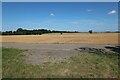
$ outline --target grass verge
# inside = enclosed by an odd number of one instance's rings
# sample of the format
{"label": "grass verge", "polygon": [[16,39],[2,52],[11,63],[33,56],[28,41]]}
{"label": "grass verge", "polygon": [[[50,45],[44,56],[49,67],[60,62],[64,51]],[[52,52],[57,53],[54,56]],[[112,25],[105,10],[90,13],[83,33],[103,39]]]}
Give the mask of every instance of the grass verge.
{"label": "grass verge", "polygon": [[2,48],[2,60],[3,62],[2,66],[3,71],[2,74],[3,78],[47,78],[67,78],[65,77],[74,78],[108,78],[117,78],[118,76],[118,56],[116,55],[106,55],[88,54],[80,54],[72,57],[64,61],[59,62],[55,63],[50,63],[50,62],[38,65],[26,64],[22,61],[22,57],[24,57],[20,54],[24,51],[22,50],[10,48]]}

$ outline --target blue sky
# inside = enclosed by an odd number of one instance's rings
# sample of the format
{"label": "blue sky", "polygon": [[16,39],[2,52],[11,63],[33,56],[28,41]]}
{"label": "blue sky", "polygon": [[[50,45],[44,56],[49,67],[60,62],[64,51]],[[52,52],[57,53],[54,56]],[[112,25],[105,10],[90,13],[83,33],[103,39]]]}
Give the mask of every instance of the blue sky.
{"label": "blue sky", "polygon": [[94,31],[117,31],[118,29],[118,3],[116,2],[73,2],[75,3],[71,2],[3,2],[2,5],[2,30],[4,31],[11,30],[15,30],[20,27],[24,29],[42,29],[59,30],[76,31],[80,31],[82,32],[87,31],[91,29]]}

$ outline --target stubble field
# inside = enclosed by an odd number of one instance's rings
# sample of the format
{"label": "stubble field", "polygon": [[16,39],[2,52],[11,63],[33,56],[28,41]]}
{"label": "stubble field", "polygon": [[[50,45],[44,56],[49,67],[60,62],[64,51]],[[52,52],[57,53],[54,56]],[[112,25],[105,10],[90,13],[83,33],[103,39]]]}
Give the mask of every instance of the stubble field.
{"label": "stubble field", "polygon": [[15,42],[30,43],[82,43],[97,44],[118,44],[118,33],[95,33],[91,34],[87,33],[63,33],[63,35],[60,35],[60,33],[48,33],[50,34],[35,35],[18,35],[0,36],[1,39],[2,37],[2,40],[0,42]]}

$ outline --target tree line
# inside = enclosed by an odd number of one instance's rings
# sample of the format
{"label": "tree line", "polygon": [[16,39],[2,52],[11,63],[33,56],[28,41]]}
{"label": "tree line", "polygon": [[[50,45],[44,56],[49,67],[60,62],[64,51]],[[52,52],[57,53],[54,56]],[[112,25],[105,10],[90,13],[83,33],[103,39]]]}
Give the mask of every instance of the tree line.
{"label": "tree line", "polygon": [[[47,29],[33,29],[33,30],[27,30],[27,29],[18,28],[16,31],[5,31],[5,32],[2,32],[0,31],[0,34],[2,34],[2,35],[42,35],[42,34],[46,34],[46,33],[60,33],[62,35],[63,33],[82,33],[82,32],[78,32],[78,31],[55,31],[55,30],[47,30]],[[103,33],[120,33],[120,31],[110,32],[110,31],[107,31]],[[93,31],[92,30],[87,31],[91,34],[93,33]],[[97,33],[97,32],[94,32],[94,33]],[[84,33],[84,32],[83,33]]]}
{"label": "tree line", "polygon": [[60,34],[65,33],[79,33],[76,31],[72,31],[74,32],[70,31],[56,31],[54,30],[50,31],[52,30],[42,29],[36,29],[30,30],[19,28],[15,31],[9,31],[1,32],[3,36],[4,35],[41,35],[47,33],[62,33]]}

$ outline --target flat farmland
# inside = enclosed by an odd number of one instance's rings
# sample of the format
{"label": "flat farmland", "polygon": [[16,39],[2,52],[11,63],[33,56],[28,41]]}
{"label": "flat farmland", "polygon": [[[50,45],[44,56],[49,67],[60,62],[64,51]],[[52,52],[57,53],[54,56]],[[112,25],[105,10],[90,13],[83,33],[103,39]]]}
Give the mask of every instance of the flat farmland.
{"label": "flat farmland", "polygon": [[55,44],[62,43],[82,43],[97,44],[118,44],[118,33],[95,33],[91,34],[87,33],[63,33],[62,35],[59,33],[48,33],[50,34],[35,35],[14,35],[0,36],[0,38],[2,38],[2,40],[0,40],[0,42],[12,42],[27,43],[57,43]]}
{"label": "flat farmland", "polygon": [[[117,55],[120,48],[118,45],[117,47],[118,41],[118,33],[95,33],[91,34],[87,33],[63,33],[63,36],[59,33],[50,33],[52,34],[32,35],[18,35],[0,36],[2,44],[2,62],[3,60],[2,69],[2,77],[5,78],[118,78],[119,73],[118,72],[118,55]],[[63,44],[58,44],[61,43]]]}

